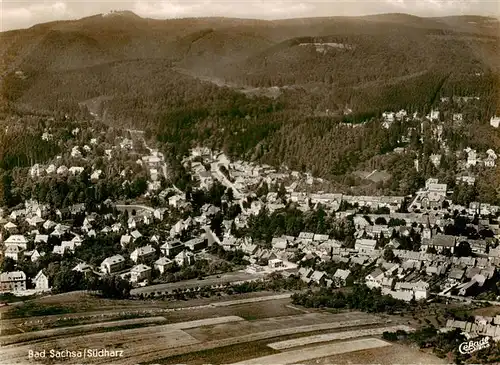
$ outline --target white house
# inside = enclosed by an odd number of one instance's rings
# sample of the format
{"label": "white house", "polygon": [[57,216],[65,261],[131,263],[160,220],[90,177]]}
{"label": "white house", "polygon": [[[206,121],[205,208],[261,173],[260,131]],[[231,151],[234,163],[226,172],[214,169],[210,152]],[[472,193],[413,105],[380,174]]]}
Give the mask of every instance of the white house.
{"label": "white house", "polygon": [[430,160],[433,165],[437,168],[439,168],[441,160],[441,154],[433,154],[430,156]]}
{"label": "white house", "polygon": [[171,240],[173,241],[168,241],[160,247],[162,254],[169,258],[174,257],[183,250],[184,246],[182,244],[179,240]]}
{"label": "white house", "polygon": [[476,166],[477,162],[478,162],[476,150],[471,149],[468,153],[467,161],[466,163],[467,167]]}
{"label": "white house", "polygon": [[22,249],[27,249],[27,239],[22,235],[11,235],[4,241],[4,245],[7,247],[12,246],[17,246]]}
{"label": "white house", "polygon": [[125,264],[125,260],[124,257],[118,254],[107,258],[101,263],[100,267],[102,272],[105,273],[110,274],[119,271],[123,268]]}
{"label": "white house", "polygon": [[382,270],[378,268],[376,268],[376,269],[365,277],[365,284],[370,288],[381,287],[384,278],[384,274]]}
{"label": "white house", "polygon": [[495,128],[499,128],[500,124],[500,117],[494,116],[492,117],[491,117],[490,121],[490,125]]}
{"label": "white house", "polygon": [[5,249],[4,256],[7,257],[8,257],[14,260],[14,261],[18,261],[20,257],[20,255],[21,249],[18,247],[20,246],[9,246]]}
{"label": "white house", "polygon": [[155,250],[151,245],[147,245],[136,249],[131,253],[130,258],[130,259],[136,263],[140,260],[146,260],[152,258],[155,254]]}
{"label": "white house", "polygon": [[85,170],[83,169],[85,168],[77,166],[73,166],[69,168],[69,172],[74,175],[76,175],[81,173]]}
{"label": "white house", "polygon": [[69,170],[68,169],[66,166],[63,165],[59,167],[56,171],[57,174],[59,175],[63,175],[67,174]]}
{"label": "white house", "polygon": [[357,239],[355,243],[355,249],[359,252],[370,252],[374,250],[378,241],[371,239]]}
{"label": "white house", "polygon": [[143,264],[140,264],[133,267],[130,272],[130,281],[134,283],[138,283],[147,280],[151,279],[151,267],[148,266]]}
{"label": "white house", "polygon": [[12,272],[4,272],[0,274],[0,291],[14,292],[25,291],[26,289],[26,274],[22,271],[14,271]]}
{"label": "white house", "polygon": [[190,265],[194,263],[194,254],[186,250],[184,250],[175,256],[174,261],[180,266],[186,266]]}
{"label": "white house", "polygon": [[173,261],[165,257],[162,257],[157,260],[156,260],[154,264],[154,268],[158,270],[162,275],[173,263]]}
{"label": "white house", "polygon": [[285,267],[285,266],[282,260],[278,259],[272,259],[268,261],[268,265],[269,267],[274,269],[281,268]]}
{"label": "white house", "polygon": [[44,274],[42,270],[40,270],[34,279],[35,288],[39,291],[44,291],[49,290],[49,282],[48,277]]}

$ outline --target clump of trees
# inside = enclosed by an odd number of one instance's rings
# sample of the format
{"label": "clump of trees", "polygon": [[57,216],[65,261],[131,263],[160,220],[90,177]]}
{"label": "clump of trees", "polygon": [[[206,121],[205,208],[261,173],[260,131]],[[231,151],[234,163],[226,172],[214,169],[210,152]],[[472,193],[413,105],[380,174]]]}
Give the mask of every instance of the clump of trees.
{"label": "clump of trees", "polygon": [[407,310],[411,307],[410,304],[387,295],[382,295],[380,289],[370,289],[364,285],[354,285],[351,291],[347,292],[323,288],[318,291],[314,291],[310,290],[305,293],[292,294],[292,303],[306,307],[321,308],[354,309],[374,313],[387,313],[391,314]]}

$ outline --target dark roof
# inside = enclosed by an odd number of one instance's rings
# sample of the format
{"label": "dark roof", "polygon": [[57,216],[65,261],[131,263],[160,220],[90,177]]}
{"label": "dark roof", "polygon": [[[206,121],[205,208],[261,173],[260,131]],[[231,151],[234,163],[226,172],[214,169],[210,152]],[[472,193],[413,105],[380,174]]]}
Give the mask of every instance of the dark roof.
{"label": "dark roof", "polygon": [[432,246],[450,247],[454,247],[456,242],[456,238],[457,237],[449,235],[439,234],[432,238]]}

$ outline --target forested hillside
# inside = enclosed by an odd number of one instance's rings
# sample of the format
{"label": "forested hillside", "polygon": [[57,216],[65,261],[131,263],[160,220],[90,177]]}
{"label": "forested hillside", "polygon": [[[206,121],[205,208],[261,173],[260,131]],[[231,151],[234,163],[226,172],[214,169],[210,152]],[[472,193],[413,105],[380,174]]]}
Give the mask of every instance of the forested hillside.
{"label": "forested hillside", "polygon": [[[399,14],[352,18],[342,17],[268,21],[220,18],[160,20],[143,19],[129,12],[107,17],[99,15],[74,21],[56,22],[38,25],[29,29],[0,33],[2,110],[4,114],[32,112],[73,116],[85,119],[99,118],[111,125],[145,129],[173,152],[182,154],[193,144],[201,143],[223,149],[231,155],[310,171],[325,177],[343,175],[400,145],[402,129],[381,130],[378,119],[383,111],[404,109],[424,115],[437,105],[441,97],[472,96],[479,98],[478,104],[470,113],[471,131],[487,122],[498,110],[500,60],[498,22],[489,18],[475,17],[472,23],[469,17],[422,18]],[[342,124],[368,122],[359,129]],[[2,153],[8,157],[11,149],[4,146]],[[481,139],[471,132],[473,142]]]}

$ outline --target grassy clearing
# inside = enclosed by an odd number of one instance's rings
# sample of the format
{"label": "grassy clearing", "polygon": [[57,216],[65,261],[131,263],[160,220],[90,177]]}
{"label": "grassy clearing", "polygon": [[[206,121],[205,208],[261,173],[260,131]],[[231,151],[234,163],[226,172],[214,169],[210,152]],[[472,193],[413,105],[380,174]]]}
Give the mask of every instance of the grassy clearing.
{"label": "grassy clearing", "polygon": [[29,300],[36,298],[36,296],[35,295],[27,296],[17,296],[11,293],[3,293],[1,294],[0,295],[0,302],[8,303],[12,303],[17,302]]}
{"label": "grassy clearing", "polygon": [[59,305],[48,305],[40,304],[34,301],[27,301],[20,305],[11,307],[3,316],[4,319],[19,318],[42,316],[52,315],[73,313],[74,309],[70,307]]}

